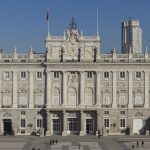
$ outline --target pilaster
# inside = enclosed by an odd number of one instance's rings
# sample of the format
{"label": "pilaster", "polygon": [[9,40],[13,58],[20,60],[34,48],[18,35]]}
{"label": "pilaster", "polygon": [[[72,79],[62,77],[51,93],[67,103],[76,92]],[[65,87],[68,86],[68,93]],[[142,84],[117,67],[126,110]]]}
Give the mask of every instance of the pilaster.
{"label": "pilaster", "polygon": [[2,97],[1,90],[2,92],[1,81],[1,71],[0,74],[0,109],[2,105]]}
{"label": "pilaster", "polygon": [[99,106],[100,106],[100,72],[96,72],[96,105]]}
{"label": "pilaster", "polygon": [[83,106],[84,104],[84,77],[85,73],[84,72],[80,72],[80,105]]}
{"label": "pilaster", "polygon": [[17,72],[15,71],[13,71],[13,108],[17,108]]}
{"label": "pilaster", "polygon": [[113,90],[112,88],[113,92],[113,101],[112,106],[113,108],[117,108],[116,94],[116,71],[113,71],[112,74],[112,83],[113,85],[112,86]]}
{"label": "pilaster", "polygon": [[85,134],[85,115],[83,111],[81,111],[80,114],[80,136],[84,136]]}
{"label": "pilaster", "polygon": [[129,108],[133,108],[132,94],[132,71],[129,71],[128,74],[129,74],[128,77],[129,75],[128,88],[129,99],[128,106]]}
{"label": "pilaster", "polygon": [[33,98],[34,100],[33,95],[33,83],[34,79],[33,76],[33,72],[31,70],[29,73],[29,86],[30,84],[29,88],[30,86],[29,98],[30,96],[29,101],[29,108],[33,108],[34,106]]}
{"label": "pilaster", "polygon": [[51,88],[52,82],[51,78],[52,80],[52,72],[48,72],[47,70],[46,75],[46,79],[47,77],[46,84],[47,86],[46,91],[47,89],[46,94],[46,103],[48,108],[50,108],[51,103],[52,104],[51,96],[52,92],[51,94],[52,86]]}
{"label": "pilaster", "polygon": [[63,105],[66,106],[67,104],[67,72],[63,72]]}
{"label": "pilaster", "polygon": [[145,71],[145,87],[144,91],[145,95],[144,97],[145,99],[144,108],[149,108],[149,99],[148,94],[149,90],[148,85],[149,84],[148,77],[148,73],[149,72]]}
{"label": "pilaster", "polygon": [[67,115],[66,111],[63,111],[63,127],[62,136],[66,136],[67,134]]}

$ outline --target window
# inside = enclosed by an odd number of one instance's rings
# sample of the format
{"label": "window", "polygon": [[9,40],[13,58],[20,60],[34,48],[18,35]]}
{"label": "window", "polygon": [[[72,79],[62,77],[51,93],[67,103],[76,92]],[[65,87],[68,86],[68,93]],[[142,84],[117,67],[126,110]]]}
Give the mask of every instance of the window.
{"label": "window", "polygon": [[21,79],[25,79],[26,77],[26,72],[21,72],[20,75]]}
{"label": "window", "polygon": [[103,98],[103,105],[110,105],[110,100],[109,93],[104,93]]}
{"label": "window", "polygon": [[120,72],[120,78],[125,78],[125,72]]}
{"label": "window", "polygon": [[125,93],[121,92],[123,93],[119,93],[119,105],[123,106],[127,104],[126,101],[126,97]]}
{"label": "window", "polygon": [[35,104],[38,106],[42,106],[43,104],[43,94],[41,92],[37,92],[36,95],[36,99]]}
{"label": "window", "polygon": [[125,119],[120,119],[120,128],[125,128]]}
{"label": "window", "polygon": [[104,111],[105,116],[106,115],[109,115],[109,111]]}
{"label": "window", "polygon": [[109,119],[104,119],[104,127],[109,128]]}
{"label": "window", "polygon": [[21,62],[26,62],[26,60],[21,60]]}
{"label": "window", "polygon": [[143,103],[142,97],[141,93],[136,93],[135,96],[135,105],[142,105]]}
{"label": "window", "polygon": [[70,131],[74,131],[78,130],[78,118],[68,118],[69,128]]}
{"label": "window", "polygon": [[60,119],[53,119],[53,130],[56,131],[60,131],[61,130],[61,126]]}
{"label": "window", "polygon": [[40,118],[36,120],[37,122],[36,121],[36,126],[37,128],[41,128],[42,126],[42,119]]}
{"label": "window", "polygon": [[10,78],[10,72],[4,72],[4,78],[5,80],[9,80]]}
{"label": "window", "polygon": [[37,80],[38,79],[42,79],[42,72],[37,72],[36,75]]}
{"label": "window", "polygon": [[104,78],[109,78],[109,72],[104,72]]}
{"label": "window", "polygon": [[5,62],[9,62],[9,60],[5,60]]}
{"label": "window", "polygon": [[2,105],[5,106],[11,106],[11,93],[8,91],[7,91],[3,93],[3,98]]}
{"label": "window", "polygon": [[92,78],[92,72],[87,72],[87,76],[88,78]]}
{"label": "window", "polygon": [[21,128],[25,128],[26,126],[26,119],[21,119]]}
{"label": "window", "polygon": [[136,78],[141,78],[141,72],[136,72]]}
{"label": "window", "polygon": [[27,95],[26,91],[21,91],[19,99],[19,105],[24,106],[28,105],[27,104]]}
{"label": "window", "polygon": [[59,72],[54,72],[54,78],[59,78]]}
{"label": "window", "polygon": [[125,115],[125,111],[120,111],[120,115]]}
{"label": "window", "polygon": [[25,111],[21,111],[21,115],[25,115]]}

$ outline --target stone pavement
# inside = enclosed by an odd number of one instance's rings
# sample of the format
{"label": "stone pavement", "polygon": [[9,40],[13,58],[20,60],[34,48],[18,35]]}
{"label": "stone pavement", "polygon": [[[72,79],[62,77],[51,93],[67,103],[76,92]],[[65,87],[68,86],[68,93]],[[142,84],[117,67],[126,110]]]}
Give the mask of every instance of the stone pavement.
{"label": "stone pavement", "polygon": [[[51,150],[79,150],[79,142],[80,144],[80,150],[132,150],[131,147],[132,144],[134,144],[135,146],[134,150],[150,150],[150,136],[112,136],[102,137],[99,139],[95,136],[91,136],[89,135],[81,137],[76,135],[71,135],[66,137],[58,136],[43,137],[29,136],[19,136],[15,137],[7,136],[0,136],[0,150],[32,150],[32,148],[35,148],[37,150],[50,150],[50,140],[58,140],[58,143],[51,146]],[[136,147],[136,143],[138,140],[139,142],[139,147]],[[141,142],[142,141],[144,141],[144,147],[142,147]]]}

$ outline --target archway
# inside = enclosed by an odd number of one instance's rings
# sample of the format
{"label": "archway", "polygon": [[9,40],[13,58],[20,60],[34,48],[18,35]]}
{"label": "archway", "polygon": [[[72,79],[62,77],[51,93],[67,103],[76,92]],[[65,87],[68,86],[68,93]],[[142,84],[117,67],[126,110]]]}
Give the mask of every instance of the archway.
{"label": "archway", "polygon": [[1,128],[2,134],[3,132],[5,136],[7,133],[7,135],[11,135],[12,133],[12,125],[11,114],[7,112],[3,112],[5,113],[2,113],[2,123]]}
{"label": "archway", "polygon": [[134,114],[133,123],[133,134],[141,134],[142,133],[143,125],[144,127],[143,114],[141,112],[137,112]]}

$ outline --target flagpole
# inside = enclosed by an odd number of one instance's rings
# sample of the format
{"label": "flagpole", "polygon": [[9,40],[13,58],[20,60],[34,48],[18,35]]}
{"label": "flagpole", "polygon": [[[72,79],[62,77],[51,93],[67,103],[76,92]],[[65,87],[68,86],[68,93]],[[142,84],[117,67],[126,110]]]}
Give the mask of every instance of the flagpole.
{"label": "flagpole", "polygon": [[50,26],[49,17],[49,8],[48,6],[47,18],[47,24],[48,30],[47,28],[48,32],[48,37],[50,35],[50,31],[49,26]]}
{"label": "flagpole", "polygon": [[97,28],[96,26],[97,30],[96,28],[97,32],[97,37],[99,34],[99,29],[98,31],[99,24],[98,20],[99,22],[98,18],[99,20],[98,16],[99,18],[98,14],[99,16],[98,11],[98,6],[97,8],[97,12],[96,16],[97,16],[96,18],[97,22],[96,20],[97,23],[96,24]]}

